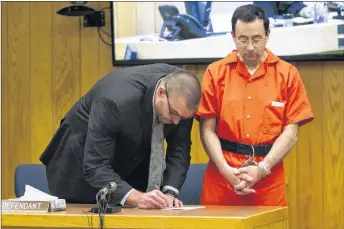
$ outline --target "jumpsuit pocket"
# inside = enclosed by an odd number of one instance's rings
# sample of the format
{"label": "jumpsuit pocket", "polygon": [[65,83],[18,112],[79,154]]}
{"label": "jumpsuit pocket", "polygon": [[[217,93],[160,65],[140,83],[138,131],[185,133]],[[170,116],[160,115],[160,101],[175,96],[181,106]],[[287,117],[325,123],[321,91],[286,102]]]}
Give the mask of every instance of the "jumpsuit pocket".
{"label": "jumpsuit pocket", "polygon": [[268,105],[264,107],[263,124],[263,133],[265,134],[269,134],[273,135],[276,134],[280,134],[282,130],[284,115],[284,107],[280,107]]}

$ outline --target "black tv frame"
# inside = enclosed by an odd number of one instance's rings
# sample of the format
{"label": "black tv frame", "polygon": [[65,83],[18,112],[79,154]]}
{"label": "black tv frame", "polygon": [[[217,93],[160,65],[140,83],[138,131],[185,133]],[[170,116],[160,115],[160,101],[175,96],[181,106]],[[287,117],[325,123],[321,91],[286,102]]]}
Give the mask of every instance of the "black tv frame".
{"label": "black tv frame", "polygon": [[[113,66],[119,66],[117,67],[126,66],[133,66],[149,64],[158,63],[164,63],[174,65],[208,65],[213,62],[214,62],[219,60],[223,58],[189,58],[167,59],[156,59],[134,60],[115,60],[115,45],[114,36],[115,38],[114,29],[114,16],[113,3],[116,1],[110,1],[111,29],[112,58],[112,62]],[[277,56],[281,59],[289,62],[293,62],[328,61],[344,61],[344,54],[322,54],[318,55],[308,55],[286,56]]]}

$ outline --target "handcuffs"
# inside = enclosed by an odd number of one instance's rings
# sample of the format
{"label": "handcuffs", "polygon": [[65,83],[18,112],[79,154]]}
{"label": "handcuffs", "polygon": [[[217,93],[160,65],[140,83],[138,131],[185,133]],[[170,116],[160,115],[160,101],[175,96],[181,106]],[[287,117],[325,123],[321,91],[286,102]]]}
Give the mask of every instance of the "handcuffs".
{"label": "handcuffs", "polygon": [[264,161],[260,161],[259,163],[254,160],[255,152],[254,146],[250,145],[252,149],[252,155],[249,155],[247,160],[245,161],[244,162],[240,167],[241,168],[253,165],[256,166],[257,166],[264,171],[262,175],[263,178],[271,173],[271,171],[266,165]]}

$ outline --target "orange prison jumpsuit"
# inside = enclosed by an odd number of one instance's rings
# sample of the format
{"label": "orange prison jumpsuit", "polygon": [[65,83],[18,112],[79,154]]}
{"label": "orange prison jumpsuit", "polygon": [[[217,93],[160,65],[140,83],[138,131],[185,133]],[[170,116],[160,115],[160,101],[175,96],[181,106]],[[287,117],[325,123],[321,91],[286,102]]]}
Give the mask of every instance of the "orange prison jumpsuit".
{"label": "orange prison jumpsuit", "polygon": [[[281,133],[282,127],[297,122],[301,126],[314,118],[312,110],[301,78],[297,69],[292,65],[280,59],[266,49],[268,57],[251,77],[244,64],[237,57],[237,51],[235,50],[223,59],[209,65],[202,80],[202,96],[200,105],[195,116],[206,118],[218,118],[216,132],[219,137],[230,141],[252,145],[267,144],[272,144]],[[287,205],[285,197],[285,180],[283,162],[273,168],[271,174],[261,180],[254,187],[257,193],[244,196],[237,195],[231,186],[218,171],[214,164],[210,161],[204,177],[204,182],[201,199],[201,205],[238,205],[283,206]],[[231,152],[223,151],[224,156],[228,164],[233,167],[239,168],[242,163],[247,160],[247,156]],[[264,158],[256,156],[255,160],[259,162]]]}

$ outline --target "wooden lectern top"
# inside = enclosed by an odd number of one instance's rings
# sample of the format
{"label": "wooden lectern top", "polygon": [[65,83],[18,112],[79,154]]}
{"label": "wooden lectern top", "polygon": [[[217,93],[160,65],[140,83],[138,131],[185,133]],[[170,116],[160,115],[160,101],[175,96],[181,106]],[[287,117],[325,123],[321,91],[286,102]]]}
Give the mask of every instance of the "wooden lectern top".
{"label": "wooden lectern top", "polygon": [[[104,228],[118,228],[175,229],[188,229],[192,228],[207,229],[214,228],[218,229],[222,228],[251,229],[257,228],[262,229],[266,228],[287,229],[288,217],[288,209],[285,207],[241,207],[237,206],[233,207],[219,206],[207,206],[205,208],[190,210],[144,210],[133,208],[122,208],[121,212],[105,215]],[[16,212],[2,213],[2,225],[4,228],[31,227],[59,228],[93,228],[98,228],[99,222],[99,218],[98,214],[87,212],[91,209],[92,205],[72,205],[68,204],[66,211],[42,213],[24,213]]]}

